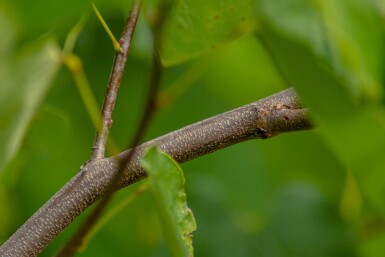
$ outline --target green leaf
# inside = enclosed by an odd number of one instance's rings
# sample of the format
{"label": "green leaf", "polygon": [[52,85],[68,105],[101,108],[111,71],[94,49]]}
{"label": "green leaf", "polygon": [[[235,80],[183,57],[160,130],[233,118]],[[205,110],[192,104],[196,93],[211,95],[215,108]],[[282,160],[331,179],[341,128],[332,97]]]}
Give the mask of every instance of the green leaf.
{"label": "green leaf", "polygon": [[[0,24],[0,34],[9,36],[6,43],[1,46],[7,48],[0,51],[0,56],[5,58],[0,58],[0,70],[3,83],[0,89],[0,170],[14,157],[20,146],[24,134],[28,125],[46,92],[60,65],[60,51],[56,43],[51,40],[41,39],[37,42],[31,43],[25,47],[13,58],[9,57],[14,41],[11,34],[6,33],[11,25],[8,21],[4,26]],[[4,13],[0,12],[0,20],[8,20]]]}
{"label": "green leaf", "polygon": [[186,61],[210,50],[215,49],[230,42],[242,35],[255,29],[254,10],[254,0],[236,0],[216,1],[194,0],[180,0],[170,15],[171,16],[165,26],[163,36],[163,42],[161,55],[162,63],[166,66],[172,66]]}
{"label": "green leaf", "polygon": [[193,256],[192,238],[192,234],[196,229],[196,224],[193,215],[186,202],[186,195],[184,189],[184,182],[185,184],[183,173],[178,164],[167,155],[159,151],[154,147],[149,149],[143,160],[143,164],[149,175],[149,179],[150,187],[158,207],[166,237],[171,253],[176,257],[189,256]]}

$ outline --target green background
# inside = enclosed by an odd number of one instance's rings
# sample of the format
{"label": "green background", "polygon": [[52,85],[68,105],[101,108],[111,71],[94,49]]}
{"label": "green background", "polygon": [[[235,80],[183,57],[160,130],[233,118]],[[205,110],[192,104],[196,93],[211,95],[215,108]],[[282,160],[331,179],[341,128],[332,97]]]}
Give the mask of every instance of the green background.
{"label": "green background", "polygon": [[[182,165],[186,180],[187,201],[194,214],[197,224],[193,245],[196,256],[353,256],[372,257],[381,256],[385,250],[385,117],[383,98],[385,2],[381,0],[259,0],[255,1],[239,0],[180,0],[175,2],[165,27],[161,57],[164,67],[158,108],[145,139],[150,139],[293,86],[310,109],[317,128],[313,130],[280,135],[272,139],[246,142],[194,160]],[[0,243],[4,241],[67,181],[71,178],[89,157],[95,130],[70,72],[60,62],[60,51],[70,30],[84,16],[88,17],[76,43],[74,53],[80,57],[97,103],[101,106],[113,60],[114,52],[111,42],[94,14],[88,1],[39,1],[13,0],[0,3]],[[170,256],[154,201],[149,192],[144,192],[122,210],[98,232],[80,256]],[[112,138],[120,150],[125,149],[143,109],[152,55],[152,38],[149,26],[154,14],[155,2],[145,0],[113,116]],[[131,1],[94,1],[117,38],[121,34]],[[40,255],[51,256],[78,225],[84,214]],[[126,199],[143,181],[117,193],[109,209]]]}

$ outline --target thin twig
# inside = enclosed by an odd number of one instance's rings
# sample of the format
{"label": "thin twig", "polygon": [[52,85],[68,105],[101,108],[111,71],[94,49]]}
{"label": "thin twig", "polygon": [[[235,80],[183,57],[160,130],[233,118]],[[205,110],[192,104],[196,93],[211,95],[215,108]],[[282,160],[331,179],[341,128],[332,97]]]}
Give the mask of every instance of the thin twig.
{"label": "thin twig", "polygon": [[[64,246],[60,252],[55,256],[60,257],[69,257],[75,255],[78,250],[83,244],[88,234],[100,218],[107,205],[110,201],[113,193],[117,190],[119,185],[118,182],[121,180],[124,173],[124,167],[126,167],[131,160],[134,154],[133,150],[120,162],[118,171],[111,183],[110,187],[105,194],[95,209],[66,244]],[[129,149],[139,144],[143,137],[154,112],[155,98],[160,83],[161,71],[161,64],[156,49],[160,46],[158,46],[161,27],[157,25],[154,35],[154,55],[151,76],[149,83],[148,95],[143,115],[132,141],[129,145]]]}
{"label": "thin twig", "polygon": [[[146,174],[141,165],[141,159],[145,151],[149,146],[156,145],[163,151],[180,163],[188,161],[198,157],[247,140],[272,137],[281,133],[311,129],[312,125],[306,109],[302,108],[300,101],[293,89],[288,89],[261,100],[177,130],[136,147],[132,159],[125,168],[119,184],[121,188],[145,178]],[[119,171],[120,163],[134,150],[128,150],[120,154],[109,158],[96,160],[84,166],[77,175],[73,178],[14,233],[0,248],[0,256],[36,256],[66,227],[81,213],[104,194],[110,188],[111,182]]]}
{"label": "thin twig", "polygon": [[[101,127],[96,136],[94,145],[100,145],[95,147],[91,158],[91,162],[99,158],[104,157],[105,146],[107,141],[109,129],[112,124],[112,113],[115,103],[117,95],[117,91],[120,85],[120,80],[123,74],[129,48],[140,10],[141,0],[133,2],[130,14],[127,20],[126,26],[123,32],[121,41],[123,41],[122,50],[123,58],[119,58],[120,54],[116,54],[113,70],[111,75],[110,82],[105,98],[102,114]],[[116,183],[120,178],[122,172],[118,172],[112,182],[110,188],[102,199],[98,205],[77,230],[57,254],[56,257],[67,257],[74,256],[80,249],[87,235],[95,225],[105,209],[111,198],[112,193],[115,191]],[[135,138],[141,138],[142,132],[145,129],[141,127]],[[151,98],[148,102],[154,102]],[[144,120],[149,119],[146,116]],[[128,46],[125,42],[129,42]],[[121,165],[128,165],[125,163]]]}
{"label": "thin twig", "polygon": [[[132,159],[134,155],[134,151],[131,151],[121,162],[117,173],[113,179],[109,188],[97,206],[90,215],[57,255],[57,257],[69,257],[74,255],[82,245],[87,235],[96,224],[112,197],[112,193],[117,190],[119,185],[118,183],[121,179],[124,173],[124,169]],[[154,113],[155,99],[159,86],[161,78],[161,65],[157,50],[161,48],[160,43],[160,37],[163,25],[167,12],[163,12],[161,16],[160,14],[153,30],[154,37],[153,44],[154,53],[153,58],[152,72],[150,77],[148,93],[144,113],[131,143],[129,145],[129,149],[139,144],[143,137],[148,127],[148,125]],[[165,9],[169,11],[169,8]]]}
{"label": "thin twig", "polygon": [[90,161],[98,159],[103,158],[105,154],[105,148],[109,133],[109,130],[112,125],[112,114],[115,104],[117,96],[117,92],[119,88],[121,80],[123,76],[124,70],[134,31],[137,21],[139,14],[141,4],[142,0],[134,0],[131,8],[130,14],[120,40],[121,48],[123,53],[118,52],[116,53],[112,71],[110,77],[109,83],[103,105],[102,109],[100,125],[98,130],[93,144],[91,156]]}

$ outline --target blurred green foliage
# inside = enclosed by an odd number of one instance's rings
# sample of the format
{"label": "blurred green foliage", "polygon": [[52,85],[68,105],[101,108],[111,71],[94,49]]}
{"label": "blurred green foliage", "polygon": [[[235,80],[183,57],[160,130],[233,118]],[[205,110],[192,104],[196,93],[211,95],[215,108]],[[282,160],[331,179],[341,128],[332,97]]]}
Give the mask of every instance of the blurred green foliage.
{"label": "blurred green foliage", "polygon": [[[185,173],[187,198],[197,222],[193,243],[196,256],[351,256],[374,257],[381,256],[385,250],[385,173],[384,56],[384,31],[385,3],[381,0],[266,0],[218,1],[178,0],[167,22],[162,59],[165,65],[157,113],[146,138],[150,139],[181,127],[272,94],[293,85],[311,111],[317,126],[315,130],[281,135],[269,140],[243,143],[181,165]],[[64,67],[58,71],[57,66],[60,62],[59,48],[72,27],[84,16],[89,16],[73,52],[80,57],[98,103],[101,107],[115,51],[92,10],[89,1],[50,1],[2,0],[0,4],[0,154],[5,166],[0,172],[0,242],[4,241],[78,170],[82,163],[88,159],[95,130],[69,71]],[[170,256],[153,200],[149,193],[144,193],[120,212],[98,232],[80,256]],[[120,150],[124,149],[141,114],[150,68],[152,38],[149,27],[154,13],[155,2],[145,0],[114,113],[114,124],[111,133]],[[123,1],[94,1],[117,38],[122,29],[131,0]],[[77,226],[77,220],[43,252],[41,256],[51,256]],[[140,183],[118,192],[110,208],[121,203]],[[20,146],[12,149],[10,143]]]}

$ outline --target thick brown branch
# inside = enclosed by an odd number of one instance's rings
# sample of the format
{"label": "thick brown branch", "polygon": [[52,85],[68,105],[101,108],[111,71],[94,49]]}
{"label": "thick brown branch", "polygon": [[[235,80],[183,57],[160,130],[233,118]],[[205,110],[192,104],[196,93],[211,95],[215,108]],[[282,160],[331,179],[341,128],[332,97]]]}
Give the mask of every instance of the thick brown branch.
{"label": "thick brown branch", "polygon": [[95,138],[92,149],[91,160],[103,158],[105,154],[105,148],[108,137],[109,131],[113,121],[112,118],[112,113],[116,102],[117,94],[124,71],[125,66],[133,35],[136,25],[139,14],[141,4],[141,0],[135,0],[132,5],[132,9],[131,10],[125,27],[120,40],[119,41],[121,45],[122,53],[118,52],[116,53],[114,62],[110,77],[109,83],[102,108],[100,124],[97,132]]}
{"label": "thick brown branch", "polygon": [[[312,128],[306,109],[302,109],[299,99],[293,89],[288,89],[264,99],[188,126],[155,139],[136,147],[132,159],[125,168],[124,173],[119,182],[119,187],[124,187],[140,180],[146,176],[140,161],[145,150],[151,145],[155,145],[181,163],[243,141],[259,138],[267,138],[281,133]],[[119,169],[119,163],[129,155],[132,150],[128,150],[118,155],[105,159],[100,159],[90,163],[81,168],[80,172],[70,181],[14,233],[0,249],[0,256],[35,256],[82,212],[103,195],[107,191]]]}

